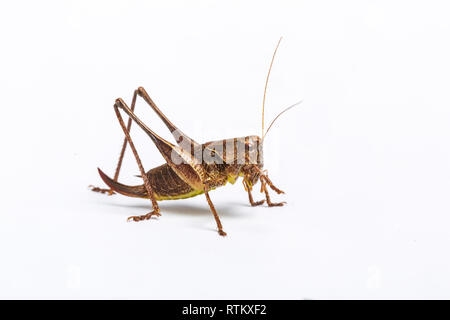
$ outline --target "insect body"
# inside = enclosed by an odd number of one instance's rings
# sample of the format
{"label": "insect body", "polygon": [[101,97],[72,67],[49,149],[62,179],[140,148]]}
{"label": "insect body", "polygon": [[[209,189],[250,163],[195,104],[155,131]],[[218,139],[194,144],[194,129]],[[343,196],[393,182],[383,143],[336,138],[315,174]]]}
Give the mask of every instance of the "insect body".
{"label": "insect body", "polygon": [[[273,189],[277,194],[285,193],[274,186],[263,167],[263,158],[262,149],[264,137],[268,130],[260,136],[249,136],[215,141],[199,144],[185,134],[174,125],[168,119],[158,108],[143,88],[139,87],[134,93],[130,109],[122,99],[117,99],[114,105],[115,113],[124,132],[125,137],[114,178],[109,177],[98,168],[99,173],[103,181],[108,185],[110,189],[103,189],[93,186],[92,191],[111,194],[118,193],[132,197],[146,198],[151,200],[153,210],[145,215],[128,217],[129,220],[138,221],[149,219],[153,216],[161,216],[158,201],[182,199],[204,194],[216,221],[219,234],[225,236],[220,219],[209,196],[209,191],[236,181],[239,177],[243,178],[244,189],[248,192],[249,201],[252,206],[257,206],[267,202],[268,206],[281,206],[285,203],[272,203],[268,189]],[[149,171],[145,171],[130,135],[131,125],[133,121],[143,129],[154,143],[164,158],[166,163]],[[137,96],[142,97],[158,115],[171,132],[176,141],[176,145],[169,142],[159,136],[149,128],[135,115],[134,110]],[[138,165],[143,184],[134,186],[129,186],[117,182],[125,150],[129,144]],[[265,200],[253,201],[252,188],[259,180],[261,184],[261,190],[265,195]],[[120,110],[124,111],[129,116],[128,125],[124,123]],[[270,71],[270,67],[266,82],[266,89]]]}

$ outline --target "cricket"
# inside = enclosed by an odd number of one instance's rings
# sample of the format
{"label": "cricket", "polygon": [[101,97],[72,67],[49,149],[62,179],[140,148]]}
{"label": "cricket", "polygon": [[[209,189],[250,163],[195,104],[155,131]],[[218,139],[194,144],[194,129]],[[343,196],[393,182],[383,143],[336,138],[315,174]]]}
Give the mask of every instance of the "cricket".
{"label": "cricket", "polygon": [[[150,199],[152,207],[152,211],[146,214],[137,216],[130,216],[127,221],[137,221],[148,220],[153,216],[157,217],[161,215],[158,201],[184,199],[204,194],[216,222],[219,235],[226,236],[219,216],[210,197],[209,192],[228,183],[234,184],[238,178],[242,176],[242,182],[251,206],[259,206],[266,202],[269,207],[283,206],[286,202],[272,202],[269,192],[269,188],[278,194],[285,193],[275,186],[269,178],[267,170],[263,170],[263,146],[264,138],[280,115],[303,101],[298,102],[285,109],[274,118],[265,132],[264,129],[264,110],[267,90],[270,74],[275,57],[282,38],[280,38],[273,53],[265,83],[262,105],[262,129],[261,136],[255,135],[207,142],[202,144],[198,143],[185,134],[168,119],[160,110],[143,87],[139,87],[134,92],[130,108],[121,98],[116,99],[113,107],[119,123],[125,135],[115,173],[112,179],[98,168],[99,175],[103,181],[109,188],[90,187],[92,191],[110,195],[118,193],[126,196]],[[163,157],[166,163],[146,172],[130,135],[131,127],[134,121],[150,138]],[[162,138],[141,121],[134,111],[136,102],[138,96],[142,98],[160,118],[169,130],[176,141],[176,145]],[[119,175],[127,145],[129,145],[138,166],[143,183],[135,186],[126,185],[118,182]],[[260,192],[265,194],[265,199],[257,201],[253,200],[252,189],[260,181]],[[121,111],[129,117],[126,126]]]}

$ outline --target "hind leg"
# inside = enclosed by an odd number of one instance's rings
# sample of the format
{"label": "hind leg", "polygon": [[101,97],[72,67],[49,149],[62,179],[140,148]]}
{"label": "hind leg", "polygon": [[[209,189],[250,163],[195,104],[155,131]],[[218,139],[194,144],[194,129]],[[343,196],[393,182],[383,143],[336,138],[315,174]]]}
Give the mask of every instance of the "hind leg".
{"label": "hind leg", "polygon": [[112,195],[116,193],[110,188],[102,188],[96,187],[92,185],[90,185],[87,187],[91,189],[91,191],[100,193],[105,194]]}
{"label": "hind leg", "polygon": [[136,222],[144,220],[149,220],[152,216],[156,216],[158,217],[162,215],[159,212],[159,210],[157,211],[154,210],[154,211],[148,213],[144,215],[136,216],[132,216],[128,217],[127,221],[134,221]]}
{"label": "hind leg", "polygon": [[[130,110],[134,112],[136,101],[138,95],[144,99],[157,114],[162,120],[169,129],[172,134],[175,138],[178,144],[183,143],[184,146],[186,143],[194,149],[200,147],[200,145],[192,139],[185,134],[168,120],[168,119],[159,109],[150,97],[143,87],[140,87],[134,91],[133,97]],[[127,138],[124,138],[122,147],[116,169],[114,177],[114,181],[118,180],[119,175],[123,159],[128,142]],[[103,189],[98,187],[90,186],[91,190],[95,192],[106,193],[109,195],[115,194],[112,189]],[[132,123],[131,117],[129,117],[127,125],[127,131],[130,132]]]}
{"label": "hind leg", "polygon": [[[117,101],[114,107],[114,109],[119,122],[124,132],[126,141],[127,141],[134,155],[140,171],[141,176],[144,181],[144,185],[147,191],[147,193],[152,203],[153,211],[150,212],[144,215],[138,216],[132,216],[128,218],[128,221],[139,221],[146,220],[150,219],[153,215],[160,216],[160,210],[158,205],[153,191],[151,187],[150,183],[146,174],[139,156],[129,133],[129,129],[126,127],[122,117],[118,108]],[[124,104],[121,100],[120,102]]]}
{"label": "hind leg", "polygon": [[[122,164],[128,141],[127,137],[125,136],[122,146],[120,154],[116,168],[114,176],[114,181],[118,181],[118,179]],[[98,192],[104,194],[112,195],[116,193],[110,188],[105,188],[107,189],[97,187],[90,185],[91,191]],[[134,111],[138,92],[138,90],[135,90],[134,92],[132,101],[131,106],[131,110]],[[132,123],[132,119],[130,117],[127,124],[126,128],[126,132],[130,133]]]}

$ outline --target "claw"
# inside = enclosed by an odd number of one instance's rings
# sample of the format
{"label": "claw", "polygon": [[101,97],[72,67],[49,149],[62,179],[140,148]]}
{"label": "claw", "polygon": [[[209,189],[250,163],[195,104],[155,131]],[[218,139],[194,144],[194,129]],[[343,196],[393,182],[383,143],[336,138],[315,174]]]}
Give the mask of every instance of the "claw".
{"label": "claw", "polygon": [[271,202],[269,203],[268,204],[269,207],[278,206],[284,206],[282,205],[286,204],[286,202],[274,203]]}
{"label": "claw", "polygon": [[262,205],[265,201],[266,200],[261,200],[253,203],[251,203],[251,206],[257,206]]}
{"label": "claw", "polygon": [[89,185],[88,188],[89,188],[94,192],[98,192],[103,194],[107,193],[109,196],[115,194],[115,192],[111,189],[105,189],[93,186],[94,185]]}
{"label": "claw", "polygon": [[131,216],[127,218],[127,222],[134,221],[136,222],[144,220],[149,220],[152,216],[156,216],[158,217],[162,215],[158,212],[154,211],[151,212],[144,215],[136,216]]}

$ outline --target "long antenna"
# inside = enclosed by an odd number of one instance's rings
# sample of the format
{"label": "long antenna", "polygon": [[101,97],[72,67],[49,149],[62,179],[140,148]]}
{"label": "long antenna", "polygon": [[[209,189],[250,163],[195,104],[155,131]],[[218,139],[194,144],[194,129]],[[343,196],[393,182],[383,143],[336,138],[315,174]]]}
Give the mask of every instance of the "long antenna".
{"label": "long antenna", "polygon": [[263,140],[271,128],[274,123],[283,113],[296,106],[303,102],[303,100],[301,100],[296,103],[288,107],[281,112],[273,119],[268,128],[266,132],[263,134],[262,139]]}
{"label": "long antenna", "polygon": [[269,79],[273,63],[279,46],[282,39],[282,37],[280,37],[274,52],[272,58],[268,72],[266,79],[264,91],[262,109],[262,138],[264,135],[264,114],[266,95],[268,84]]}

